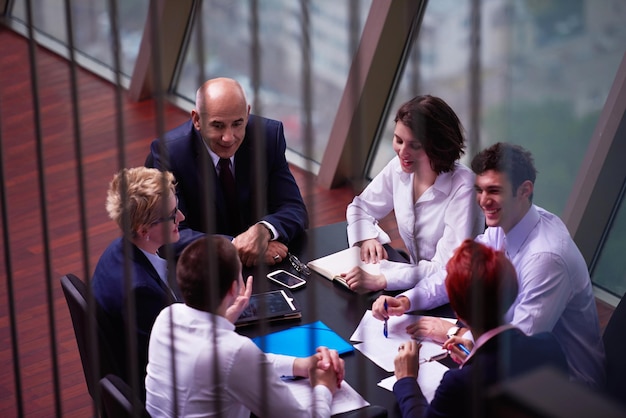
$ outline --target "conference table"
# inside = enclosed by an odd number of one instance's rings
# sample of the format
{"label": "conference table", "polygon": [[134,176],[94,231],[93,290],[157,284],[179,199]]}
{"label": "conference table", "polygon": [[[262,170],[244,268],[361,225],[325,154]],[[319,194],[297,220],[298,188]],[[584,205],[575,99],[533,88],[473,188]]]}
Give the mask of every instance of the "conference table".
{"label": "conference table", "polygon": [[[286,270],[307,280],[307,284],[303,287],[291,290],[302,310],[302,318],[295,320],[266,322],[237,328],[238,332],[251,338],[299,325],[306,324],[320,320],[348,342],[366,311],[382,292],[375,292],[361,295],[351,291],[339,284],[325,278],[314,271],[308,276],[297,273],[288,260],[268,268],[264,266],[244,271],[244,279],[249,273],[254,276],[253,292],[257,293],[284,288],[272,282],[265,277],[268,272],[280,269]],[[345,362],[345,379],[369,404],[382,406],[387,409],[389,417],[401,416],[395,398],[392,392],[377,386],[378,382],[392,375],[375,364],[357,350],[341,356]],[[309,261],[348,248],[346,222],[340,222],[308,230],[300,237],[290,244],[289,251],[305,264]],[[440,316],[452,316],[451,308],[447,305],[431,311],[416,313]],[[401,255],[391,247],[387,247],[391,259],[402,260]],[[448,359],[441,362],[448,366],[454,366]],[[383,338],[382,327],[381,321],[381,338]]]}

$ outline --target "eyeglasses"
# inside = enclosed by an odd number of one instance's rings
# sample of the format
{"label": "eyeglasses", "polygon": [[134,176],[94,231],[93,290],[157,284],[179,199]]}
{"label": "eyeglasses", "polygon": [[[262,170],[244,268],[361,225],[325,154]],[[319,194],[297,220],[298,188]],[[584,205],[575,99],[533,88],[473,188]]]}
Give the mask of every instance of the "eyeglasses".
{"label": "eyeglasses", "polygon": [[178,211],[178,197],[176,200],[176,205],[172,212],[166,217],[162,217],[157,219],[150,224],[154,225],[171,221],[176,222]]}
{"label": "eyeglasses", "polygon": [[307,275],[307,276],[311,274],[310,269],[295,256],[293,255],[294,254],[288,253],[288,258],[291,264],[295,270],[299,273],[301,273]]}

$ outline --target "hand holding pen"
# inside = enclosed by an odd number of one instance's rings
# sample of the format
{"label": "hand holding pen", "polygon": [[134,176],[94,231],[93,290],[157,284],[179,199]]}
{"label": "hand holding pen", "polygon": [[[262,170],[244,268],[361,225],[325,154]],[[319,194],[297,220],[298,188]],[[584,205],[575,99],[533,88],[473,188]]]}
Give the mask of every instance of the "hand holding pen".
{"label": "hand holding pen", "polygon": [[454,345],[458,348],[467,356],[469,356],[470,352],[470,351],[464,344],[460,343],[457,343],[459,344]]}
{"label": "hand holding pen", "polygon": [[410,303],[406,297],[404,296],[395,297],[387,295],[381,295],[376,299],[372,305],[372,313],[374,318],[382,321],[392,316],[401,316],[408,310]]}
{"label": "hand holding pen", "polygon": [[[388,338],[388,315],[387,315],[384,320],[384,322],[383,333],[385,338]],[[387,300],[385,297],[384,304],[384,308],[386,315],[388,312],[388,305]]]}
{"label": "hand holding pen", "polygon": [[467,340],[456,336],[455,336],[447,340],[442,347],[450,351],[450,356],[456,363],[460,364],[464,362],[466,358],[470,355],[473,344],[472,340]]}
{"label": "hand holding pen", "polygon": [[[421,358],[418,363],[421,364],[429,362],[437,361],[445,359],[449,354],[454,360],[454,357],[449,350],[446,350],[439,354],[434,355],[430,357]],[[462,344],[457,344],[456,347],[457,347],[467,355],[469,355],[470,351]]]}

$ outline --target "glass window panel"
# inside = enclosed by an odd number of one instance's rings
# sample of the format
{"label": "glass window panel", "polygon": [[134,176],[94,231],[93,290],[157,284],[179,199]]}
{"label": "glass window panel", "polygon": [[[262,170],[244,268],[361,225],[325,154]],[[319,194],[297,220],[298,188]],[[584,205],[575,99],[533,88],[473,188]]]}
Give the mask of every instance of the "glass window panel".
{"label": "glass window panel", "polygon": [[[533,153],[539,173],[535,190],[535,202],[548,210],[561,215],[581,162],[625,50],[626,40],[626,3],[619,0],[557,0],[549,2],[530,0],[483,0],[481,7],[481,115],[478,150],[498,141],[507,141],[522,145]],[[396,93],[386,117],[387,125],[378,145],[369,173],[370,179],[394,156],[391,144],[394,114],[401,103],[418,94],[433,94],[446,100],[458,114],[465,128],[469,128],[469,75],[470,4],[468,0],[440,0],[428,3],[422,26],[410,52]],[[470,155],[463,162],[468,163]]]}
{"label": "glass window panel", "polygon": [[[302,94],[303,87],[302,22],[300,3],[292,0],[268,0],[259,2],[260,84],[258,101],[261,115],[283,121],[288,148],[316,162],[320,162],[323,154],[345,84],[352,59],[349,42],[350,1],[324,0],[312,0],[304,3],[309,6],[311,55],[312,113],[313,134],[308,155],[304,135],[305,112]],[[248,93],[250,104],[254,103],[251,81],[252,68],[251,53],[252,38],[250,20],[250,2],[225,0],[209,0],[202,3],[201,23],[204,48],[204,74],[207,79],[222,76],[238,79]],[[190,100],[194,100],[196,90],[199,86],[199,70],[198,55],[194,41],[197,35],[193,32],[176,85],[177,94]],[[360,33],[372,0],[357,1]],[[252,113],[260,111],[252,109]]]}
{"label": "glass window panel", "polygon": [[[64,0],[31,0],[32,17],[33,21],[33,27],[43,33],[59,41],[64,44],[67,44],[67,35],[64,6]],[[13,18],[18,20],[27,25],[26,6],[26,0],[15,0],[11,14]]]}
{"label": "glass window panel", "polygon": [[[82,0],[71,2],[74,38],[75,48],[82,54],[111,68],[114,68],[110,17],[107,0]],[[118,14],[119,35],[121,46],[121,72],[127,76],[131,76],[138,53],[148,10],[149,0],[125,0],[117,2]],[[68,42],[65,15],[65,0],[31,0],[33,15],[33,26],[42,33],[66,46]],[[25,0],[16,0],[12,12],[12,18],[27,24]]]}
{"label": "glass window panel", "polygon": [[594,284],[598,286],[620,298],[626,293],[626,260],[625,256],[626,242],[626,207],[623,196],[615,216],[611,225],[595,266],[592,272],[592,280]]}

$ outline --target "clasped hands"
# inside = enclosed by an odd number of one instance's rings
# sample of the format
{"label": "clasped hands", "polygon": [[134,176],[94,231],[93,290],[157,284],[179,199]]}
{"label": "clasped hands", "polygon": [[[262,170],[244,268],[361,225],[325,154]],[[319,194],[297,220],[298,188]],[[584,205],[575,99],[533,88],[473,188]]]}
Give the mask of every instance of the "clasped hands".
{"label": "clasped hands", "polygon": [[[317,347],[316,354],[309,357],[295,359],[293,369],[294,376],[305,377],[309,377],[311,386],[324,385],[334,394],[341,384],[344,378],[344,360],[340,358],[337,350],[331,350],[323,346]],[[232,302],[226,310],[225,317],[234,324],[248,304],[252,293],[253,276],[249,276],[244,284],[242,277],[239,280],[240,282],[237,294]]]}
{"label": "clasped hands", "polygon": [[298,358],[294,361],[293,370],[294,376],[309,377],[311,386],[324,385],[334,394],[339,389],[344,378],[344,360],[340,358],[338,352],[323,346],[316,348],[316,353],[310,357]]}
{"label": "clasped hands", "polygon": [[261,260],[266,264],[270,266],[279,263],[287,257],[288,247],[284,244],[278,241],[270,241],[271,236],[267,228],[258,223],[251,226],[244,232],[234,238],[232,242],[238,252],[241,261],[244,266],[249,267],[256,265]]}

